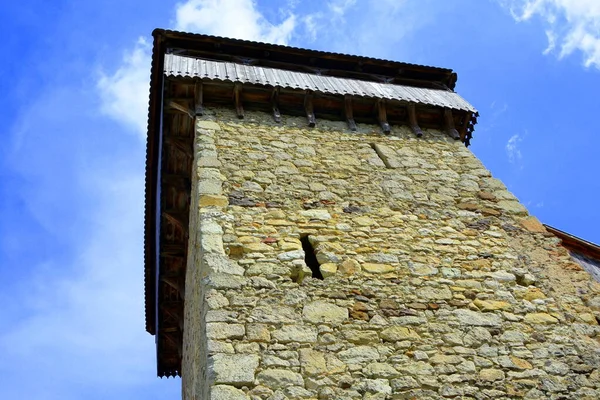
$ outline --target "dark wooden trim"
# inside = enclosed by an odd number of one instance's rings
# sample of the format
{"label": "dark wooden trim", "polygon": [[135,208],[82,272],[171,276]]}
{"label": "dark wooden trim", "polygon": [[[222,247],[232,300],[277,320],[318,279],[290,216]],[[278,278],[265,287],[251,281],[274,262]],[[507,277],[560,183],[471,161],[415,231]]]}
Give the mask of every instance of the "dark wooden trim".
{"label": "dark wooden trim", "polygon": [[242,85],[239,81],[234,84],[234,100],[236,111],[237,116],[240,120],[244,118],[244,109],[243,109],[241,96],[242,90]]}
{"label": "dark wooden trim", "polygon": [[314,112],[313,101],[313,92],[311,91],[306,91],[304,103],[304,106],[308,124],[309,127],[315,127],[316,125],[316,121]]}
{"label": "dark wooden trim", "polygon": [[272,92],[271,96],[271,100],[273,116],[275,122],[280,123],[281,123],[281,114],[279,110],[278,104],[279,88],[275,87]]}
{"label": "dark wooden trim", "polygon": [[463,121],[460,130],[460,138],[464,143],[467,137],[469,127],[471,124],[471,120],[473,116],[473,112],[468,112],[463,115]]}
{"label": "dark wooden trim", "polygon": [[347,94],[344,98],[344,105],[345,117],[347,121],[349,129],[352,131],[357,131],[357,126],[354,120],[353,114],[352,101],[352,96],[348,95]]}
{"label": "dark wooden trim", "polygon": [[384,134],[388,134],[392,131],[391,130],[390,126],[387,120],[386,105],[386,101],[383,99],[378,99],[377,102],[377,119]]}
{"label": "dark wooden trim", "polygon": [[408,114],[409,120],[409,125],[414,134],[418,137],[422,137],[423,133],[421,129],[418,124],[418,121],[416,113],[416,107],[414,103],[409,103],[407,107]]}
{"label": "dark wooden trim", "polygon": [[173,100],[168,100],[166,103],[166,107],[188,115],[189,117],[193,119],[195,118],[195,114],[190,108],[183,105]]}
{"label": "dark wooden trim", "polygon": [[446,132],[449,136],[455,140],[459,140],[461,138],[458,132],[455,128],[452,110],[447,108],[445,108],[443,112],[444,112],[444,128]]}
{"label": "dark wooden trim", "polygon": [[600,261],[600,246],[591,242],[585,240],[573,235],[567,233],[551,226],[544,224],[544,227],[550,232],[562,240],[561,244],[570,251],[586,256],[586,257]]}
{"label": "dark wooden trim", "polygon": [[203,84],[201,80],[196,80],[194,92],[195,114],[195,116],[202,116],[203,114]]}

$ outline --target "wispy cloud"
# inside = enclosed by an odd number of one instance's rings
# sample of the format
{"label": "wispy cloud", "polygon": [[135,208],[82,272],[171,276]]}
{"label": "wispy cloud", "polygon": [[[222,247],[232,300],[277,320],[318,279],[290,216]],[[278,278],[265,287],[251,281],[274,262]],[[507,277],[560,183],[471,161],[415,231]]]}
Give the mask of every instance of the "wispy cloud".
{"label": "wispy cloud", "polygon": [[284,20],[278,24],[269,22],[257,9],[255,3],[251,0],[189,0],[176,6],[176,20],[174,25],[176,29],[185,31],[196,32],[220,36],[279,44],[288,44],[297,24],[296,17],[291,11],[284,12],[286,15]]}
{"label": "wispy cloud", "polygon": [[148,100],[145,94],[149,93],[149,86],[151,51],[149,43],[145,38],[140,37],[132,49],[124,54],[121,65],[112,73],[100,72],[100,77],[97,84],[102,106],[102,111],[107,115],[121,122],[129,129],[141,137],[145,137],[147,128]]}
{"label": "wispy cloud", "polygon": [[507,143],[505,147],[508,158],[510,163],[520,168],[522,167],[522,161],[523,157],[520,148],[520,144],[523,139],[519,134],[514,134],[516,135],[511,136]]}
{"label": "wispy cloud", "polygon": [[509,10],[516,21],[526,21],[538,16],[546,26],[546,33],[548,40],[548,45],[544,52],[546,54],[556,54],[560,59],[579,51],[583,56],[583,64],[587,67],[594,67],[600,70],[600,1],[596,0],[498,0],[501,4]]}
{"label": "wispy cloud", "polygon": [[[5,140],[20,142],[4,155],[10,161],[11,175],[29,184],[14,186],[11,194],[22,200],[17,222],[3,215],[4,223],[28,224],[28,232],[16,238],[24,245],[13,249],[12,259],[19,259],[19,263],[11,266],[11,285],[0,293],[0,302],[11,305],[0,310],[3,329],[0,333],[0,372],[9,385],[0,385],[0,398],[58,399],[165,398],[176,390],[175,385],[155,380],[154,339],[144,332],[143,301],[142,229],[144,144],[135,136],[115,128],[115,124],[93,111],[98,103],[82,82],[88,82],[89,76],[73,76],[73,80],[52,82],[40,87],[33,102],[23,105]],[[37,109],[35,124],[21,124],[31,118],[31,109]],[[25,263],[20,263],[22,251],[35,254]],[[49,251],[40,251],[40,247],[50,247]]]}

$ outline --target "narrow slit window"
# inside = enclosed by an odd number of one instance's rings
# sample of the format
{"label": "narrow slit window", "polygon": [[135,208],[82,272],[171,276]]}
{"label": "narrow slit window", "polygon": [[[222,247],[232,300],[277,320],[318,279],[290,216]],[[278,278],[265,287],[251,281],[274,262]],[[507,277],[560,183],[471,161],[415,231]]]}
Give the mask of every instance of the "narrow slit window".
{"label": "narrow slit window", "polygon": [[302,247],[305,253],[305,264],[309,267],[312,272],[312,277],[318,279],[324,279],[320,270],[320,265],[318,261],[313,247],[309,240],[309,235],[301,236]]}

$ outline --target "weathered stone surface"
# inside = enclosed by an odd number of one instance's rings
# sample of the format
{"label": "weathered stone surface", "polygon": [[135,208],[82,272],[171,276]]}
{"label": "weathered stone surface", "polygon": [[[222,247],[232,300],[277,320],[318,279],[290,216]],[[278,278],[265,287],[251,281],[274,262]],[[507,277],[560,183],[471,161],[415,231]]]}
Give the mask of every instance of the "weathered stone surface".
{"label": "weathered stone surface", "polygon": [[397,326],[393,326],[383,330],[380,335],[383,340],[393,342],[407,340],[417,340],[421,338],[415,331],[411,329],[406,327]]}
{"label": "weathered stone surface", "polygon": [[206,333],[208,338],[215,339],[238,339],[243,337],[245,333],[245,329],[244,325],[238,324],[219,322],[211,322],[206,324]]}
{"label": "weathered stone surface", "polygon": [[292,386],[304,386],[304,381],[302,376],[298,373],[291,371],[283,369],[268,369],[260,372],[257,376],[257,381],[261,384],[274,389],[285,388]]}
{"label": "weathered stone surface", "polygon": [[339,265],[338,270],[341,274],[348,276],[354,275],[360,273],[362,269],[361,268],[360,263],[353,259],[349,259],[344,261]]}
{"label": "weathered stone surface", "polygon": [[316,301],[304,306],[302,313],[304,319],[311,323],[315,323],[338,324],[344,322],[348,317],[348,310],[325,301]]}
{"label": "weathered stone surface", "polygon": [[312,326],[289,325],[285,325],[279,329],[272,332],[271,337],[281,343],[288,343],[292,342],[305,343],[312,343],[317,341],[317,329]]}
{"label": "weathered stone surface", "polygon": [[226,207],[228,204],[228,198],[224,196],[209,194],[200,195],[199,204],[200,207],[209,207],[213,206],[220,207]]}
{"label": "weathered stone surface", "polygon": [[482,311],[490,311],[503,310],[510,309],[511,305],[507,302],[503,301],[487,300],[481,300],[477,299],[472,302],[476,307]]}
{"label": "weathered stone surface", "polygon": [[238,387],[251,384],[254,382],[255,373],[259,363],[259,356],[251,354],[232,355],[227,354],[216,354],[209,358],[209,371],[214,377],[215,384],[226,384]]}
{"label": "weathered stone surface", "polygon": [[333,263],[326,263],[321,265],[320,264],[319,270],[320,270],[323,277],[324,278],[330,277],[335,275],[337,271],[337,264]]}
{"label": "weathered stone surface", "polygon": [[416,293],[418,297],[424,300],[445,300],[452,299],[453,296],[451,291],[448,287],[444,286],[440,287],[435,287],[428,286],[417,289]]}
{"label": "weathered stone surface", "polygon": [[[598,318],[600,307],[600,286],[571,261],[559,244],[481,164],[462,143],[452,141],[445,133],[426,128],[418,141],[407,126],[393,126],[391,136],[378,135],[379,127],[360,124],[358,132],[349,133],[344,121],[319,120],[315,128],[307,129],[305,119],[285,115],[277,125],[270,115],[248,110],[243,121],[228,109],[207,110],[211,122],[197,129],[191,189],[188,258],[173,264],[185,272],[185,323],[182,368],[184,398],[205,398],[216,398],[289,399],[504,398],[599,398]],[[325,280],[312,278],[313,261],[303,252],[302,238],[307,236]],[[169,284],[182,284],[175,275]]]}
{"label": "weathered stone surface", "polygon": [[300,364],[302,368],[303,373],[311,376],[320,375],[328,372],[327,365],[324,354],[321,352],[310,349],[300,349],[299,353],[300,355]]}
{"label": "weathered stone surface", "polygon": [[301,215],[306,218],[316,220],[321,220],[325,221],[331,219],[331,216],[327,210],[323,209],[314,209],[312,210],[304,210],[300,211],[300,215]]}
{"label": "weathered stone surface", "polygon": [[355,346],[357,347],[352,347],[339,353],[338,354],[339,359],[349,364],[358,364],[366,362],[370,362],[378,360],[379,357],[379,353],[376,348],[368,346]]}
{"label": "weathered stone surface", "polygon": [[525,294],[524,294],[523,298],[529,301],[532,301],[536,299],[542,299],[546,298],[546,296],[542,291],[541,289],[537,288],[529,288]]}
{"label": "weathered stone surface", "polygon": [[249,400],[250,398],[241,390],[231,386],[225,385],[216,385],[211,388],[211,395],[210,400]]}
{"label": "weathered stone surface", "polygon": [[525,322],[527,322],[531,324],[553,324],[558,323],[558,319],[546,313],[533,313],[529,314],[527,314],[524,318]]}
{"label": "weathered stone surface", "polygon": [[249,253],[260,252],[260,253],[265,252],[270,252],[274,250],[272,246],[266,245],[268,244],[257,242],[259,243],[251,243],[245,244],[243,248],[245,252]]}
{"label": "weathered stone surface", "polygon": [[399,374],[397,370],[390,365],[383,363],[372,363],[366,366],[364,371],[367,376],[373,378],[383,378],[387,379],[397,377]]}
{"label": "weathered stone surface", "polygon": [[477,326],[500,326],[502,322],[500,317],[496,314],[487,313],[485,314],[463,309],[459,309],[452,312],[458,319],[460,323],[464,325]]}
{"label": "weathered stone surface", "polygon": [[526,229],[531,232],[538,233],[543,233],[547,232],[544,226],[540,223],[538,219],[534,217],[528,217],[520,221],[520,224]]}
{"label": "weathered stone surface", "polygon": [[221,130],[220,124],[214,121],[206,120],[197,120],[196,123],[197,128],[203,129],[207,129],[219,131]]}
{"label": "weathered stone surface", "polygon": [[298,313],[295,312],[293,308],[285,306],[258,306],[253,309],[250,314],[252,318],[255,322],[276,324],[279,323],[294,323],[298,321],[299,317]]}
{"label": "weathered stone surface", "polygon": [[479,379],[482,381],[492,382],[495,381],[503,380],[505,379],[505,375],[504,371],[497,369],[490,368],[486,369],[482,369],[479,373]]}
{"label": "weathered stone surface", "polygon": [[367,272],[369,273],[376,274],[381,274],[388,273],[394,271],[394,267],[390,265],[384,264],[367,263],[363,263],[362,265],[362,269]]}

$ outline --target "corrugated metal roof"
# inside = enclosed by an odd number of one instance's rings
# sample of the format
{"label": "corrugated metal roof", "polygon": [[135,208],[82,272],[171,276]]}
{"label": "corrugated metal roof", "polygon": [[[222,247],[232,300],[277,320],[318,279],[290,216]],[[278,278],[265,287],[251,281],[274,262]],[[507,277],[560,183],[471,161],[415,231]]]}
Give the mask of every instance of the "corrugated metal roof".
{"label": "corrugated metal roof", "polygon": [[166,53],[164,63],[164,73],[168,76],[176,76],[214,80],[237,82],[302,90],[311,90],[317,92],[338,95],[347,95],[403,101],[472,112],[477,113],[476,109],[456,93],[448,90],[440,90],[383,83],[328,76],[256,66],[187,57]]}

